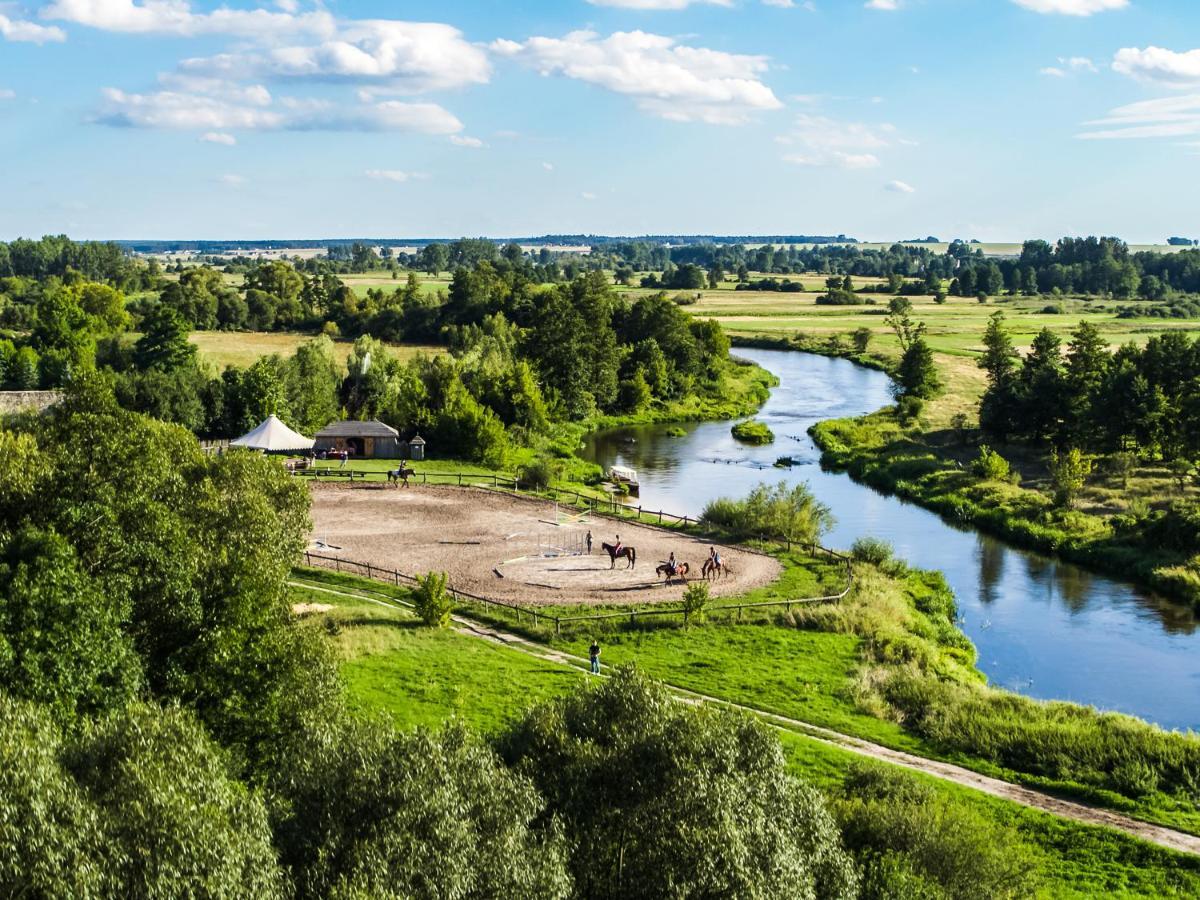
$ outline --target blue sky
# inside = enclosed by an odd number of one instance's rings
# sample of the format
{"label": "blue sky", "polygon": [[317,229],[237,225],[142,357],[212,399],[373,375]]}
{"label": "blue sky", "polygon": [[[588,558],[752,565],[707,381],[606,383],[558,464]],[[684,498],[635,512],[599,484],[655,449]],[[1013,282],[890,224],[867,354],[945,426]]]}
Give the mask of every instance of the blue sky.
{"label": "blue sky", "polygon": [[1139,242],[1200,233],[1200,5],[1192,0],[574,0],[393,2],[138,0],[0,0],[0,238],[62,232],[83,238],[177,238],[513,235],[552,233],[840,233],[883,240],[930,235],[996,240],[1106,232]]}

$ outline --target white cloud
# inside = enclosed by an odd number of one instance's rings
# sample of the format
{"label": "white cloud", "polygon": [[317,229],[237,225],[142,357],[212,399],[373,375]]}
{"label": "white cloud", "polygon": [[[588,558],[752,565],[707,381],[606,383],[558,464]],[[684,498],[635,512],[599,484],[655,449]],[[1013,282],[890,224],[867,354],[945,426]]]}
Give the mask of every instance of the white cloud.
{"label": "white cloud", "polygon": [[236,139],[233,135],[222,132],[209,131],[201,135],[199,139],[202,142],[217,144],[227,146],[233,146],[237,143]]}
{"label": "white cloud", "polygon": [[450,136],[450,142],[457,146],[477,149],[485,146],[484,142],[480,139],[473,137],[455,135]]}
{"label": "white cloud", "polygon": [[372,169],[365,172],[366,177],[375,180],[381,180],[402,183],[412,180],[426,180],[429,176],[424,173],[417,173],[398,170]]}
{"label": "white cloud", "polygon": [[277,103],[253,104],[221,96],[169,91],[135,94],[107,87],[102,92],[106,102],[94,121],[117,127],[168,129],[222,132],[242,130],[335,131],[396,131],[448,136],[462,130],[462,123],[452,114],[437,104],[391,101],[347,106],[326,101],[285,98]]}
{"label": "white cloud", "polygon": [[581,198],[587,201],[593,201],[597,199],[597,195],[592,192],[581,192]]}
{"label": "white cloud", "polygon": [[916,189],[906,182],[899,180],[894,180],[889,182],[884,186],[885,190],[892,192],[908,194],[916,193]]}
{"label": "white cloud", "polygon": [[220,176],[217,180],[224,185],[232,187],[241,187],[247,183],[247,179],[242,176],[234,174],[225,174]]}
{"label": "white cloud", "polygon": [[869,9],[885,11],[894,11],[900,8],[899,0],[870,0],[864,5]]}
{"label": "white cloud", "polygon": [[329,39],[316,44],[286,46],[226,53],[183,61],[180,68],[185,72],[223,78],[246,78],[265,77],[367,83],[399,92],[417,92],[455,88],[489,81],[492,67],[484,50],[466,41],[459,29],[441,23],[420,23],[386,20],[365,20],[341,23]]}
{"label": "white cloud", "polygon": [[1045,67],[1039,70],[1039,74],[1046,76],[1065,78],[1068,74],[1063,70],[1056,67]]}
{"label": "white cloud", "polygon": [[1090,58],[1078,56],[1074,57],[1058,57],[1056,66],[1048,66],[1039,70],[1039,74],[1052,77],[1065,78],[1072,74],[1079,73],[1093,74],[1099,72],[1098,68]]}
{"label": "white cloud", "polygon": [[587,0],[593,5],[639,10],[682,10],[694,4],[723,6],[728,7],[733,5],[732,0]]}
{"label": "white cloud", "polygon": [[768,66],[766,57],[734,54],[678,44],[674,38],[637,31],[616,33],[604,39],[592,31],[574,31],[563,38],[533,37],[522,43],[502,40],[492,43],[493,52],[520,60],[546,76],[559,74],[632,97],[643,111],[674,121],[696,121],[724,125],[743,124],[757,112],[781,108],[782,103],[760,79]]}
{"label": "white cloud", "polygon": [[789,133],[776,138],[776,143],[797,149],[784,155],[783,160],[796,165],[858,169],[874,168],[882,164],[875,152],[888,147],[897,140],[894,127],[890,125],[871,125],[855,122],[845,122],[819,115],[801,114],[796,117],[793,128]]}
{"label": "white cloud", "polygon": [[545,171],[549,172],[554,170],[554,165],[549,162],[542,162],[542,167]]}
{"label": "white cloud", "polygon": [[797,5],[791,0],[762,0],[763,4],[769,6],[781,8],[793,8]]}
{"label": "white cloud", "polygon": [[1129,5],[1129,0],[1012,0],[1019,6],[1041,14],[1056,14],[1085,17],[1101,12],[1125,8]]}
{"label": "white cloud", "polygon": [[13,42],[27,42],[41,45],[50,42],[61,42],[66,40],[66,34],[58,27],[40,25],[32,22],[11,19],[4,15],[0,14],[0,37]]}
{"label": "white cloud", "polygon": [[1200,94],[1185,95],[1141,101],[1113,109],[1105,118],[1085,123],[1091,130],[1079,134],[1079,138],[1091,140],[1164,138],[1186,137],[1200,134]]}
{"label": "white cloud", "polygon": [[1200,49],[1178,52],[1153,46],[1143,48],[1123,48],[1116,53],[1112,66],[1116,72],[1141,80],[1160,83],[1172,87],[1186,87],[1200,83]]}
{"label": "white cloud", "polygon": [[108,31],[131,33],[185,36],[220,34],[251,38],[272,37],[293,33],[332,34],[336,28],[333,16],[322,9],[298,15],[294,9],[275,12],[264,9],[243,10],[221,7],[209,13],[195,13],[187,0],[80,0],[55,0],[41,12],[42,18],[69,22]]}

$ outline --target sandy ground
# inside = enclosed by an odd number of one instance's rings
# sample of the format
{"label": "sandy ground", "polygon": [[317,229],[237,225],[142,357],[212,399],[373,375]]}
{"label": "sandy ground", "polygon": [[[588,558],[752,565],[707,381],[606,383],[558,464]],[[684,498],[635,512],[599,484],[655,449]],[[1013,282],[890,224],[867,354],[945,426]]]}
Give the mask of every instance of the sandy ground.
{"label": "sandy ground", "polygon": [[[453,587],[495,599],[538,605],[569,603],[616,605],[679,601],[685,588],[679,582],[667,586],[654,569],[674,551],[677,560],[688,563],[697,579],[710,544],[684,535],[596,516],[581,517],[564,507],[557,516],[553,503],[474,489],[440,486],[415,486],[406,490],[378,485],[313,484],[312,491],[313,540],[338,547],[341,558],[416,574],[432,571],[447,571]],[[732,596],[776,580],[782,568],[775,559],[722,546],[720,551],[730,573],[712,584],[713,596]],[[612,542],[619,533],[623,544],[637,550],[637,564],[631,569],[622,559],[612,568],[600,542]],[[587,556],[583,539],[589,529],[594,536],[594,552]]]}

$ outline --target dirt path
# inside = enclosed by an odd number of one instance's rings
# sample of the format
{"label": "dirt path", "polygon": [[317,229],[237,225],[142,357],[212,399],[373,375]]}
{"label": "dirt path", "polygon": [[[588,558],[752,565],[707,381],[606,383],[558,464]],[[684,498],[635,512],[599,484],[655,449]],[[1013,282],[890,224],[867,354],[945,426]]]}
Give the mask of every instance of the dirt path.
{"label": "dirt path", "polygon": [[[1111,828],[1148,842],[1177,852],[1200,856],[1200,837],[1138,820],[1113,811],[1062,798],[985,775],[963,767],[893,749],[802,721],[693,691],[667,682],[668,686],[682,699],[716,705],[753,715],[779,729],[797,733],[861,756],[906,768],[1031,808],[1088,825]],[[581,657],[553,649],[513,634],[455,615],[455,629],[460,633],[500,644],[521,653],[587,673],[589,662]],[[336,590],[299,582],[290,582],[296,586],[394,608],[406,608],[400,604],[376,599],[357,593]]]}

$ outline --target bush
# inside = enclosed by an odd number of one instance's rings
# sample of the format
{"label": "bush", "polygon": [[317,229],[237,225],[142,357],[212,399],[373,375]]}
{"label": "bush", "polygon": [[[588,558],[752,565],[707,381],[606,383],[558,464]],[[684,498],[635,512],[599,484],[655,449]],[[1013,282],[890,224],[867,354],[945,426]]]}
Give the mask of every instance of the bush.
{"label": "bush", "polygon": [[851,548],[851,555],[854,560],[879,567],[883,566],[892,560],[894,556],[894,547],[888,542],[879,538],[867,537],[856,539]]}
{"label": "bush", "polygon": [[516,478],[522,483],[530,486],[537,490],[545,489],[560,478],[564,467],[562,461],[546,456],[542,456],[519,468]]}
{"label": "bush", "polygon": [[427,626],[439,628],[447,627],[450,623],[453,606],[453,601],[447,589],[448,574],[431,572],[423,576],[417,576],[417,586],[412,593],[418,615]]}
{"label": "bush", "polygon": [[768,426],[761,422],[755,420],[751,420],[733,425],[731,432],[734,438],[743,442],[756,445],[766,445],[774,442],[775,436]]}
{"label": "bush", "polygon": [[685,591],[682,600],[682,605],[685,625],[694,622],[698,624],[703,623],[705,616],[705,610],[711,600],[708,582],[692,582]]}
{"label": "bush", "polygon": [[971,471],[982,479],[996,481],[1008,481],[1011,474],[1011,467],[1007,460],[997,452],[993,451],[988,445],[981,445],[978,457],[971,464]]}
{"label": "bush", "polygon": [[677,426],[668,427],[666,434],[670,437],[684,437],[687,433],[683,427]]}
{"label": "bush", "polygon": [[798,543],[818,543],[823,535],[832,527],[834,520],[830,509],[816,499],[807,484],[789,485],[784,481],[772,488],[760,484],[744,499],[719,498],[707,503],[701,518],[705,524],[727,532],[738,538],[768,537]]}

